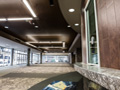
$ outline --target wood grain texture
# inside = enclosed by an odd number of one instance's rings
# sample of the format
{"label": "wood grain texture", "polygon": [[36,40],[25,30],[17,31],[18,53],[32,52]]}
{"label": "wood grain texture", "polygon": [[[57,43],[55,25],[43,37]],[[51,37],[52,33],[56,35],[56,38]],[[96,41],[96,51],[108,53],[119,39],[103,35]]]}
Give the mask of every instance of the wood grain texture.
{"label": "wood grain texture", "polygon": [[120,30],[119,24],[120,18],[119,9],[120,5],[119,7],[120,1],[118,0],[97,0],[97,6],[98,22],[99,33],[100,45],[100,52],[101,62],[101,66],[104,67],[113,68],[120,69],[119,63],[120,58],[119,54],[120,56],[120,33],[119,29]]}

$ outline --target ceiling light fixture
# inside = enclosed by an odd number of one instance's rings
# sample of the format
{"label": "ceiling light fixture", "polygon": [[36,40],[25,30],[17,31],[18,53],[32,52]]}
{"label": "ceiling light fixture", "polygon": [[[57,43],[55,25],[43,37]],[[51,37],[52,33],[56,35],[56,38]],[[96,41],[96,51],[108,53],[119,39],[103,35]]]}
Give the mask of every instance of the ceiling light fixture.
{"label": "ceiling light fixture", "polygon": [[61,47],[57,47],[56,45],[56,47],[52,46],[48,46],[50,47],[46,46],[40,47],[40,46],[37,48],[44,48],[42,49],[47,48],[48,49],[57,48],[66,49],[66,46],[65,48]]}
{"label": "ceiling light fixture", "polygon": [[34,43],[47,44],[56,44],[56,43],[60,44],[64,43],[61,41],[42,41],[38,42],[28,42],[30,43]]}
{"label": "ceiling light fixture", "polygon": [[8,20],[4,18],[0,18],[0,21],[6,21]]}
{"label": "ceiling light fixture", "polygon": [[65,48],[65,42],[63,42],[63,48]]}
{"label": "ceiling light fixture", "polygon": [[7,29],[10,27],[6,26],[4,27]]}
{"label": "ceiling light fixture", "polygon": [[33,17],[37,17],[33,10],[32,9],[30,5],[27,0],[23,0],[24,3],[32,15]]}
{"label": "ceiling light fixture", "polygon": [[75,26],[79,26],[79,23],[76,23]]}
{"label": "ceiling light fixture", "polygon": [[38,28],[38,26],[35,26],[35,28]]}
{"label": "ceiling light fixture", "polygon": [[67,27],[71,27],[69,24]]}
{"label": "ceiling light fixture", "polygon": [[74,12],[76,10],[72,8],[67,11],[71,12]]}
{"label": "ceiling light fixture", "polygon": [[29,20],[33,20],[33,18],[9,18],[6,20],[11,21],[18,21]]}

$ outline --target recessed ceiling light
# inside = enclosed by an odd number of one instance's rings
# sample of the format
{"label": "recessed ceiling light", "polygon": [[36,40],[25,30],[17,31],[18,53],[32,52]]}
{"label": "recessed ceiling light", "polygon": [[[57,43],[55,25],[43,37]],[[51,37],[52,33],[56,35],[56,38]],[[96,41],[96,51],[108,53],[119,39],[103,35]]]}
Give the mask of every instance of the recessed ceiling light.
{"label": "recessed ceiling light", "polygon": [[23,0],[24,3],[32,15],[33,17],[37,17],[33,10],[32,9],[30,5],[27,0]]}
{"label": "recessed ceiling light", "polygon": [[7,29],[10,27],[6,26],[4,27]]}
{"label": "recessed ceiling light", "polygon": [[79,26],[79,23],[76,23],[75,26]]}
{"label": "recessed ceiling light", "polygon": [[35,26],[35,28],[38,28],[38,26]]}
{"label": "recessed ceiling light", "polygon": [[69,24],[67,27],[71,27]]}
{"label": "recessed ceiling light", "polygon": [[73,9],[69,9],[69,12],[74,12],[76,10],[72,8]]}
{"label": "recessed ceiling light", "polygon": [[34,25],[35,25],[35,23],[31,23]]}

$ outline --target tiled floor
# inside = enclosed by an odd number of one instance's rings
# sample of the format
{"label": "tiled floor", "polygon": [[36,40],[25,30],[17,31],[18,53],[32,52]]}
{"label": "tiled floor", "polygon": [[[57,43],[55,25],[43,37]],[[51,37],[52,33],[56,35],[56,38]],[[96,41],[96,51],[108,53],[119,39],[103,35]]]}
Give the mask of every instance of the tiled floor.
{"label": "tiled floor", "polygon": [[68,64],[42,64],[40,65],[35,65],[28,67],[24,67],[18,68],[9,73],[5,75],[0,77],[0,90],[27,90],[31,87],[35,85],[40,82],[52,77],[62,74],[70,72],[73,72],[74,70],[75,69]]}

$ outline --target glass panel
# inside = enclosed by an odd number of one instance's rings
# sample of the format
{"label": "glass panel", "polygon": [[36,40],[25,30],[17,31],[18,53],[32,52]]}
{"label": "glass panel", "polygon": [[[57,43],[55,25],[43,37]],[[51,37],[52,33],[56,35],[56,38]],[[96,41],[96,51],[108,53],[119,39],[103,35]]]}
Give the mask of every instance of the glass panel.
{"label": "glass panel", "polygon": [[9,66],[11,63],[11,49],[2,47],[0,47],[0,66]]}
{"label": "glass panel", "polygon": [[13,63],[14,65],[25,64],[27,63],[27,52],[26,52],[15,50],[14,53],[14,59]]}
{"label": "glass panel", "polygon": [[32,63],[34,64],[38,64],[39,62],[39,54],[33,53],[33,59]]}
{"label": "glass panel", "polygon": [[42,56],[43,63],[60,63],[60,62],[64,63],[69,62],[68,57],[69,56],[49,56],[43,55],[45,56]]}
{"label": "glass panel", "polygon": [[87,26],[87,38],[88,42],[87,40],[88,44],[88,63],[97,64],[98,64],[98,58],[97,47],[97,43],[96,28],[95,15],[94,4],[94,0],[90,0],[89,4],[86,10],[86,14]]}

